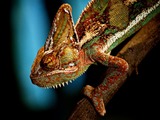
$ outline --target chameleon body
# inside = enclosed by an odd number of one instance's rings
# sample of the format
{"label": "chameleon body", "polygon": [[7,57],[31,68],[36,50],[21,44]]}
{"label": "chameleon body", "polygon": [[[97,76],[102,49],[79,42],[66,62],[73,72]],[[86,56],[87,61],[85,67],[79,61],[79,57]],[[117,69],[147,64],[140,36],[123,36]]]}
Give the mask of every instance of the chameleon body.
{"label": "chameleon body", "polygon": [[137,31],[142,27],[156,15],[160,13],[160,0],[91,0],[85,8],[75,26],[72,19],[71,6],[68,4],[62,4],[54,18],[51,29],[44,45],[38,52],[31,69],[30,77],[32,81],[32,83],[40,87],[55,88],[63,86],[69,82],[75,79],[81,75],[87,70],[89,66],[96,63],[100,63],[108,67],[106,72],[106,76],[104,80],[100,85],[94,88],[88,84],[84,89],[84,94],[89,97],[92,101],[98,113],[103,116],[106,112],[105,107],[103,101],[102,95],[107,93],[107,90],[115,85],[117,80],[121,80],[123,76],[127,73],[129,67],[126,61],[118,57],[114,56],[110,54],[112,50],[126,39]]}

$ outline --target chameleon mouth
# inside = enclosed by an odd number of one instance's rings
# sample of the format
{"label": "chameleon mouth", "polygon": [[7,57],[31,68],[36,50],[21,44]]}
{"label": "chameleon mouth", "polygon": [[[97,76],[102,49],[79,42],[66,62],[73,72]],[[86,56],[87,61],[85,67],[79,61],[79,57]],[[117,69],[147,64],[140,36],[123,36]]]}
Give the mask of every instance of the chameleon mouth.
{"label": "chameleon mouth", "polygon": [[[71,83],[77,79],[74,78],[67,81],[64,81],[60,83],[57,83],[56,85],[56,83],[49,86],[48,87],[47,85],[43,87],[46,88],[52,88],[56,89],[59,88],[64,87],[70,83]],[[59,71],[56,73],[65,73],[63,72],[67,73],[68,71],[68,75],[70,73],[76,72],[78,69],[79,68],[75,67],[74,68],[73,67],[71,71],[71,69],[64,70],[66,71],[62,70],[58,70],[60,71],[56,70]],[[85,71],[79,75],[80,77]],[[48,73],[49,74],[51,75],[51,74],[54,75],[51,73],[52,74]]]}
{"label": "chameleon mouth", "polygon": [[74,66],[75,67],[64,68],[66,69],[63,68],[55,70],[52,71],[46,74],[48,76],[61,73],[66,73],[67,74],[75,72],[78,70],[78,67]]}
{"label": "chameleon mouth", "polygon": [[70,73],[76,72],[78,69],[78,67],[74,66],[72,67],[57,69],[56,69],[47,73],[44,73],[44,72],[41,68],[40,66],[39,69],[38,69],[31,74],[30,77],[33,79],[38,79],[42,77],[48,77],[52,75],[63,73],[69,74]]}
{"label": "chameleon mouth", "polygon": [[61,87],[67,85],[68,85],[69,81],[71,84],[74,79],[66,80],[60,79],[61,78],[66,78],[66,76],[71,76],[72,78],[71,74],[76,72],[78,69],[78,67],[74,66],[71,67],[58,69],[48,72],[44,72],[41,68],[30,75],[30,77],[33,83],[41,87],[48,88],[56,88]]}

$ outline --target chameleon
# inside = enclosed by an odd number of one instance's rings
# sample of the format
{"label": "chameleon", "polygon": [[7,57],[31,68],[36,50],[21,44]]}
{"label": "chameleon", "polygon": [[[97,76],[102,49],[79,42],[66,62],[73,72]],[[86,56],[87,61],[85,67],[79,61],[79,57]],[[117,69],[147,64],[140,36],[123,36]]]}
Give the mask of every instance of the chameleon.
{"label": "chameleon", "polygon": [[86,72],[89,67],[94,64],[98,63],[103,65],[107,67],[106,74],[104,80],[96,87],[87,84],[84,88],[84,93],[92,102],[97,112],[102,116],[106,115],[106,111],[102,96],[107,93],[108,89],[116,84],[116,81],[121,80],[124,75],[126,75],[129,68],[127,61],[111,54],[112,50],[114,49],[129,37],[135,33],[151,20],[154,16],[160,13],[160,0],[90,0],[77,21],[75,25],[72,16],[72,7],[67,3],[62,4],[58,10],[53,20],[51,28],[47,37],[44,45],[39,49],[31,67],[31,72],[30,76],[32,83],[40,87],[47,88],[56,88],[64,86],[71,82]]}

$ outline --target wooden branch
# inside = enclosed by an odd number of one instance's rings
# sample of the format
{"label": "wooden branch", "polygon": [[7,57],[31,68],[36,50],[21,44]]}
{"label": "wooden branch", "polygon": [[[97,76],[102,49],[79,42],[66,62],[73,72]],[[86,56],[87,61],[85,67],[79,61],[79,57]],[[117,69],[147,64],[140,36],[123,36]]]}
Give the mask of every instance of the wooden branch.
{"label": "wooden branch", "polygon": [[[138,66],[145,57],[160,40],[160,21],[159,23],[160,18],[160,14],[154,18],[146,25],[134,36],[131,39],[120,51],[117,55],[118,56],[124,59],[128,62],[130,68],[128,73],[123,79],[123,81],[119,81],[117,82],[118,86],[111,88],[106,96],[103,96],[105,105],[107,105],[107,104],[116,92],[123,84],[133,71],[135,71]],[[96,120],[100,118],[99,114],[96,112],[92,104],[88,99],[84,97],[84,98],[79,101],[76,106],[72,114],[71,115],[68,120]]]}

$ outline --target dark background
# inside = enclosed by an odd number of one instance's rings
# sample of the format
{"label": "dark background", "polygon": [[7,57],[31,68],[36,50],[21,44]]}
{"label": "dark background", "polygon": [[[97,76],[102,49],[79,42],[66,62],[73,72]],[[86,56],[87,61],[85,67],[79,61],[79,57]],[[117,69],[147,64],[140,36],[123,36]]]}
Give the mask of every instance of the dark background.
{"label": "dark background", "polygon": [[[125,83],[120,89],[107,106],[107,112],[108,116],[104,119],[109,120],[141,120],[150,119],[154,120],[159,118],[159,92],[160,86],[159,88],[160,62],[159,54],[160,50],[160,44],[157,45],[146,57],[139,66],[138,69],[139,74],[137,76],[134,72],[132,75]],[[19,96],[20,90],[17,86],[17,78],[13,66],[13,57],[11,49],[13,31],[11,30],[10,15],[11,10],[13,2],[12,0],[1,3],[1,21],[2,19],[1,26],[2,24],[1,31],[1,56],[0,60],[1,66],[1,98],[0,96],[1,102],[1,116],[5,119],[10,118],[15,119],[19,118],[24,119],[41,119],[39,118],[46,119],[59,119],[63,118],[63,111],[67,111],[70,113],[74,105],[72,106],[70,110],[67,110],[61,105],[58,106],[62,106],[58,109],[50,109],[43,111],[35,112],[30,110],[25,107],[20,99],[20,94]],[[62,2],[59,0],[57,0],[57,7],[54,12],[52,4],[54,0],[47,0],[45,4],[48,11],[48,14],[52,23],[53,15],[55,13]]]}

